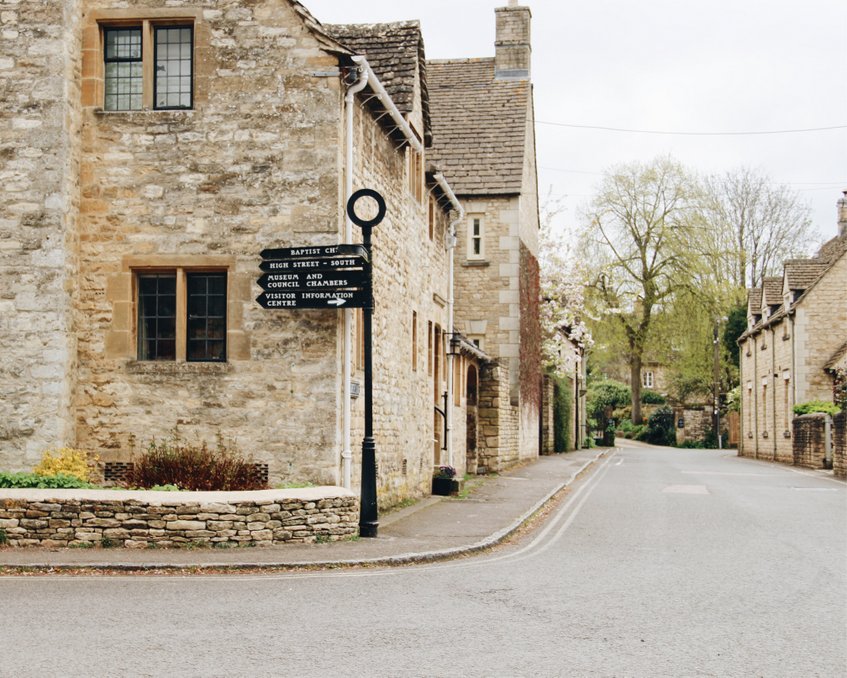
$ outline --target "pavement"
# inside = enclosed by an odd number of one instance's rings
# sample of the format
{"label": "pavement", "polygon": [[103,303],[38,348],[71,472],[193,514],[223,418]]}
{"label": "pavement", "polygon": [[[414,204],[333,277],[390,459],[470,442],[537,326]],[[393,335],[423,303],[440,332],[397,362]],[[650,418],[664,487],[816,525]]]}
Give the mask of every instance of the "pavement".
{"label": "pavement", "polygon": [[285,569],[365,566],[391,566],[448,559],[488,549],[502,542],[527,523],[533,515],[562,492],[609,449],[596,448],[542,457],[497,475],[472,477],[460,497],[427,497],[410,506],[380,515],[378,538],[363,538],[319,544],[285,544],[269,547],[239,548],[130,549],[118,548],[0,548],[0,571],[30,570],[39,571],[83,570],[121,571]]}

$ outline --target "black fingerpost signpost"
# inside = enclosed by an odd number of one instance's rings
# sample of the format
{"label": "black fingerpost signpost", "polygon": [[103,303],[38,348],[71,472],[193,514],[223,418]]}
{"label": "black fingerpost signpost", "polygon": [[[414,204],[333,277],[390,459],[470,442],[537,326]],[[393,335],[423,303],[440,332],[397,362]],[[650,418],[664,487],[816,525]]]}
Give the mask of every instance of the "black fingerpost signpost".
{"label": "black fingerpost signpost", "polygon": [[[362,229],[366,263],[365,264],[366,277],[371,283],[366,286],[366,297],[363,307],[364,360],[364,406],[365,410],[364,435],[362,446],[362,462],[359,533],[361,537],[377,537],[378,529],[378,516],[376,470],[376,447],[373,434],[372,337],[373,292],[372,279],[372,258],[371,243],[372,229],[382,221],[386,212],[385,201],[379,193],[372,189],[360,189],[352,194],[347,203],[347,213],[352,222]],[[377,202],[377,213],[372,219],[363,219],[356,214],[355,205],[361,198],[369,198]]]}

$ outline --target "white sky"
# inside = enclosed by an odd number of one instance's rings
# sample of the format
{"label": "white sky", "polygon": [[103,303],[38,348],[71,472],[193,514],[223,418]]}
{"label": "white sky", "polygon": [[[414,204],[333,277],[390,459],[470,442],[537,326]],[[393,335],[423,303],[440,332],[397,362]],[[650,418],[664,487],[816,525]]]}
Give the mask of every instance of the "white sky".
{"label": "white sky", "polygon": [[[847,186],[847,128],[820,132],[748,136],[672,136],[624,133],[552,126],[542,122],[652,130],[709,132],[785,130],[847,125],[847,0],[520,0],[533,10],[532,38],[540,193],[567,197],[557,226],[566,230],[576,224],[579,206],[589,200],[603,170],[621,162],[647,161],[667,153],[699,172],[720,172],[744,165],[761,170],[777,182],[789,184],[812,208],[813,225],[825,239],[836,234],[836,203]],[[509,3],[505,0],[422,0],[416,3],[393,0],[302,0],[314,15],[324,23],[362,23],[414,19],[421,20],[428,58],[494,56],[494,8]]]}

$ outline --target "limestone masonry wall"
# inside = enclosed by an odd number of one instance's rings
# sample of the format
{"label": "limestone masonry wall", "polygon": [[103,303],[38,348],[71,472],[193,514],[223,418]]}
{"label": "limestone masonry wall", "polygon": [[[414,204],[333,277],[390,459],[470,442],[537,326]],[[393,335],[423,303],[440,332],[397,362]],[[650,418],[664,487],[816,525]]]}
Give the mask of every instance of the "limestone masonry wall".
{"label": "limestone masonry wall", "polygon": [[841,410],[843,411],[833,417],[833,469],[835,477],[847,478],[847,410]]}
{"label": "limestone masonry wall", "polygon": [[309,488],[305,490],[268,491],[229,493],[233,498],[221,501],[222,493],[193,493],[129,492],[98,490],[0,490],[0,531],[4,531],[8,545],[54,547],[108,545],[136,548],[178,546],[182,544],[202,544],[218,546],[259,546],[295,542],[335,541],[358,533],[358,500],[354,495],[339,488]]}
{"label": "limestone masonry wall", "polygon": [[798,466],[819,469],[824,468],[825,448],[826,441],[825,430],[825,422],[828,415],[817,413],[796,417],[793,421],[793,457],[791,461]]}
{"label": "limestone masonry wall", "polygon": [[78,201],[78,166],[76,148],[79,136],[80,0],[43,0],[39,2],[0,0],[0,237],[0,343],[4,351],[0,366],[0,469],[24,469],[37,462],[44,447],[71,442],[74,433],[70,408],[71,374],[75,358],[75,342],[71,326],[71,302],[74,291],[76,208]]}

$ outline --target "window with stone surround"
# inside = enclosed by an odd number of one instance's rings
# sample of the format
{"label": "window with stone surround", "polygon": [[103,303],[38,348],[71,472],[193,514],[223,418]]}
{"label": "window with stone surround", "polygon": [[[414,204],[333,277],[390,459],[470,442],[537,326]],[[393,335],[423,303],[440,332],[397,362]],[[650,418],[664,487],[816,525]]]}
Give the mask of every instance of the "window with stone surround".
{"label": "window with stone surround", "polygon": [[653,388],[654,384],[654,375],[653,371],[647,370],[643,374],[643,379],[642,383],[644,387],[649,388]]}
{"label": "window with stone surround", "polygon": [[137,301],[137,356],[139,361],[174,361],[182,359],[188,362],[226,362],[227,312],[227,273],[223,271],[196,271],[177,269],[172,271],[136,272]]}
{"label": "window with stone surround", "polygon": [[467,256],[467,260],[482,260],[485,258],[484,235],[484,229],[483,220],[481,215],[471,215],[468,223]]}
{"label": "window with stone surround", "polygon": [[[99,36],[99,43],[86,31],[83,43],[83,106],[102,107],[104,111],[125,112],[148,110],[191,110],[195,102],[195,18],[179,16],[179,10],[164,8],[150,11],[150,16],[132,18],[132,9],[94,12],[93,24],[94,36]],[[99,54],[99,67],[93,59]]]}

